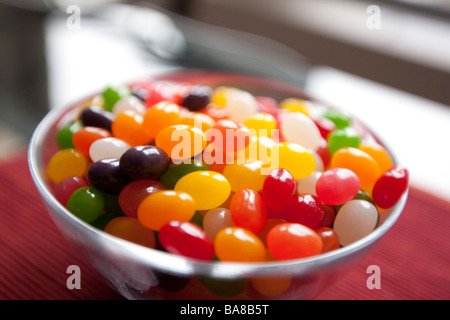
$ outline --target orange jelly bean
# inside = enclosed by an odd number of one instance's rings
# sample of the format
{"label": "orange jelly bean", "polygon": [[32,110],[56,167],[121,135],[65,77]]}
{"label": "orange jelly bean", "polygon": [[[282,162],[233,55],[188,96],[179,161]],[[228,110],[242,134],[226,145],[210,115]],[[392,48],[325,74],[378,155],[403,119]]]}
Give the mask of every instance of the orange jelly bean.
{"label": "orange jelly bean", "polygon": [[204,150],[207,144],[206,136],[202,130],[193,126],[180,124],[169,126],[161,130],[156,136],[155,145],[165,151],[173,161],[190,159],[199,154]]}
{"label": "orange jelly bean", "polygon": [[132,147],[136,146],[143,145],[151,141],[151,137],[147,135],[143,127],[143,116],[135,111],[128,110],[121,113],[116,116],[112,123],[112,132],[115,137],[124,141],[128,143]]}
{"label": "orange jelly bean", "polygon": [[335,152],[332,157],[330,163],[331,168],[344,168],[348,169],[352,171],[357,175],[360,180],[361,188],[362,189],[367,192],[371,192],[372,189],[376,181],[381,175],[381,170],[378,164],[370,155],[363,151],[359,149],[351,147],[345,147],[347,148],[342,148]]}
{"label": "orange jelly bean", "polygon": [[138,221],[145,227],[157,231],[165,224],[173,220],[188,222],[194,215],[196,210],[196,205],[194,200],[188,193],[171,190],[165,190],[163,191],[159,191],[151,194],[142,201],[138,208],[137,215]]}
{"label": "orange jelly bean", "polygon": [[85,126],[73,133],[72,138],[72,142],[74,147],[85,156],[89,156],[89,150],[92,143],[98,139],[107,138],[112,136],[110,131],[102,128],[89,126]]}
{"label": "orange jelly bean", "polygon": [[382,146],[380,144],[372,143],[374,144],[366,145],[362,145],[358,148],[371,156],[378,164],[380,167],[381,173],[383,173],[390,169],[394,166],[394,163],[390,155],[386,149]]}
{"label": "orange jelly bean", "polygon": [[136,218],[123,216],[125,217],[118,217],[111,220],[106,226],[104,230],[107,233],[128,241],[148,247],[155,248],[156,240],[155,236],[154,231],[149,229],[142,226]]}
{"label": "orange jelly bean", "polygon": [[266,253],[264,245],[260,239],[253,233],[243,228],[237,227],[229,227],[220,231],[216,236],[214,242],[214,246],[217,256],[221,261],[236,262],[261,262],[265,261]]}
{"label": "orange jelly bean", "polygon": [[165,101],[161,101],[149,108],[144,115],[143,124],[144,129],[148,137],[152,140],[154,140],[159,132],[166,127],[180,123],[181,115],[181,107],[171,102]]}

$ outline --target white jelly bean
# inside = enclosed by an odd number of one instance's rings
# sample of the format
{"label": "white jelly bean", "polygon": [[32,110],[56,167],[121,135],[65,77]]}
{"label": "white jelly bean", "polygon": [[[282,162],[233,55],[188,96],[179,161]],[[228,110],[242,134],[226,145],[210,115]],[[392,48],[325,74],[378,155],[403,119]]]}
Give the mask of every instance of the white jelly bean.
{"label": "white jelly bean", "polygon": [[314,171],[312,174],[305,178],[296,180],[296,194],[311,194],[317,196],[316,191],[316,183],[320,176],[321,176],[322,172],[318,171]]}
{"label": "white jelly bean", "polygon": [[333,227],[340,239],[342,246],[347,246],[361,239],[371,233],[376,227],[378,220],[378,211],[373,204],[365,200],[351,200],[341,207],[336,216]]}
{"label": "white jelly bean", "polygon": [[249,119],[250,117],[258,111],[258,105],[256,100],[253,95],[246,91],[241,90],[237,89],[232,89],[227,93],[225,106],[229,111],[231,120],[242,123]]}
{"label": "white jelly bean", "polygon": [[105,138],[99,139],[93,142],[90,147],[89,152],[90,159],[95,162],[102,159],[106,159],[110,158],[119,159],[124,152],[130,148],[130,145],[124,141],[120,139],[112,137]]}
{"label": "white jelly bean", "polygon": [[306,148],[317,150],[321,142],[321,135],[319,130],[316,125],[312,119],[301,112],[288,112],[283,115],[280,127],[283,137],[288,141],[299,144]]}
{"label": "white jelly bean", "polygon": [[146,112],[146,108],[142,101],[138,98],[134,96],[127,96],[117,101],[113,108],[112,112],[115,116],[116,115],[125,111],[130,110],[138,113],[139,114],[143,114]]}

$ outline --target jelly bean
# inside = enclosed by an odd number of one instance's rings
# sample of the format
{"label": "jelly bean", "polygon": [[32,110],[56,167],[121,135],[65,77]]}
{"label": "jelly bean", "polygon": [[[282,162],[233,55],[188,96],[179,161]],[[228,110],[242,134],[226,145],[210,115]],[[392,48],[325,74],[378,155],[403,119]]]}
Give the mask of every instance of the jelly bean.
{"label": "jelly bean", "polygon": [[112,110],[112,114],[117,116],[117,115],[126,111],[131,111],[138,114],[143,115],[144,115],[147,110],[144,104],[140,99],[133,95],[122,98],[118,101],[114,106]]}
{"label": "jelly bean", "polygon": [[156,180],[144,179],[139,179],[141,180],[136,180],[129,183],[123,187],[119,194],[119,198],[118,199],[120,207],[127,216],[136,218],[139,205],[147,196],[155,192],[165,190],[165,186],[160,182]]}
{"label": "jelly bean", "polygon": [[220,86],[215,88],[214,87],[211,97],[211,103],[217,106],[221,107],[225,107],[228,93],[235,89],[234,88],[225,86]]}
{"label": "jelly bean", "polygon": [[351,200],[343,205],[337,214],[333,226],[333,228],[338,235],[342,246],[347,246],[361,239],[371,233],[376,227],[378,219],[378,212],[375,206],[370,202],[363,200]]}
{"label": "jelly bean", "polygon": [[255,100],[257,101],[258,105],[258,111],[263,113],[267,113],[270,114],[275,117],[279,112],[278,103],[274,98],[266,96],[255,96]]}
{"label": "jelly bean", "polygon": [[340,248],[340,240],[338,235],[335,230],[329,227],[321,227],[315,230],[316,232],[322,240],[323,246],[322,253],[324,253],[332,251]]}
{"label": "jelly bean", "polygon": [[155,248],[156,244],[156,239],[154,231],[143,227],[137,219],[126,216],[121,217],[117,217],[113,219],[105,226],[104,231],[107,233],[127,241],[147,247],[151,248]]}
{"label": "jelly bean", "polygon": [[118,211],[110,211],[104,210],[104,211],[100,216],[90,223],[90,225],[100,230],[104,230],[107,224],[112,220],[118,217],[123,217],[124,215],[122,212]]}
{"label": "jelly bean", "polygon": [[149,87],[148,93],[145,102],[146,107],[149,108],[153,107],[154,105],[164,101],[167,102],[178,103],[176,95],[177,91],[177,85],[173,83],[162,81],[157,81],[152,83]]}
{"label": "jelly bean", "polygon": [[179,124],[166,127],[157,134],[155,140],[155,145],[165,151],[168,156],[176,163],[181,163],[186,159],[189,163],[191,158],[201,153],[207,145],[207,141],[205,133],[201,129],[188,125]]}
{"label": "jelly bean", "polygon": [[392,159],[390,154],[388,152],[382,145],[376,143],[372,143],[370,144],[364,145],[360,145],[359,149],[370,155],[378,164],[380,167],[381,173],[384,173],[395,165]]}
{"label": "jelly bean", "polygon": [[257,192],[251,189],[243,189],[236,191],[230,203],[230,209],[231,217],[235,226],[247,229],[255,234],[259,233],[265,226],[267,219],[267,214],[264,201],[261,195]]}
{"label": "jelly bean", "polygon": [[75,149],[71,148],[60,150],[53,155],[50,159],[47,165],[46,170],[47,177],[54,183],[56,184],[67,178],[74,176],[82,177],[86,172],[88,167],[88,163],[86,157],[81,153]]}
{"label": "jelly bean", "polygon": [[266,255],[264,245],[258,237],[250,231],[244,228],[236,227],[229,227],[220,231],[216,236],[214,240],[214,246],[216,254],[219,260],[231,262],[261,262],[265,261],[265,257]]}
{"label": "jelly bean", "polygon": [[296,180],[296,189],[295,193],[298,194],[311,194],[317,196],[316,191],[316,185],[317,181],[323,172],[315,171],[307,177],[305,178]]}
{"label": "jelly bean", "polygon": [[192,172],[199,171],[209,171],[210,167],[206,163],[199,161],[195,161],[191,164],[189,163],[183,163],[177,164],[173,163],[169,166],[167,170],[160,178],[160,182],[168,189],[174,189],[175,186],[178,180],[184,176]]}
{"label": "jelly bean", "polygon": [[124,186],[128,184],[131,180],[129,176],[121,169],[120,164],[118,159],[101,159],[90,166],[88,170],[88,177],[90,184],[100,190],[108,193],[117,194],[121,191]]}
{"label": "jelly bean", "polygon": [[231,120],[225,119],[223,120],[218,120],[213,127],[206,131],[207,140],[211,142],[211,144],[220,151],[231,152],[236,152],[243,149],[247,147],[250,142],[251,132],[245,125]]}
{"label": "jelly bean", "polygon": [[321,227],[332,227],[337,213],[337,210],[335,206],[331,206],[326,204],[323,204],[324,210],[324,217],[321,224]]}
{"label": "jelly bean", "polygon": [[206,114],[199,112],[186,112],[188,113],[183,113],[179,122],[180,124],[184,124],[196,127],[205,132],[209,129],[215,124],[215,120],[211,117]]}
{"label": "jelly bean", "polygon": [[313,195],[307,194],[295,195],[284,209],[287,215],[287,220],[291,222],[298,223],[308,227],[312,229],[316,229],[320,227],[324,217],[324,208],[319,198]]}
{"label": "jelly bean", "polygon": [[346,168],[354,172],[358,177],[360,181],[360,188],[366,191],[371,191],[376,181],[381,175],[381,171],[379,166],[377,162],[369,155],[363,151],[359,149],[350,147],[345,147],[347,148],[342,148],[336,151],[332,156],[330,164],[330,168]]}
{"label": "jelly bean", "polygon": [[230,111],[229,117],[230,119],[239,123],[243,123],[258,111],[258,105],[256,101],[254,96],[250,93],[246,91],[234,88],[227,92],[225,107]]}
{"label": "jelly bean", "polygon": [[63,180],[54,186],[54,195],[57,200],[63,205],[66,206],[69,198],[72,193],[79,188],[88,186],[88,184],[84,178],[77,176],[72,176],[74,177],[69,177]]}
{"label": "jelly bean", "polygon": [[169,166],[170,160],[167,154],[160,148],[153,146],[137,146],[131,148],[124,152],[120,159],[120,167],[123,172],[133,179],[158,179],[165,173]]}
{"label": "jelly bean", "polygon": [[334,168],[326,171],[320,176],[316,183],[316,194],[319,199],[326,204],[331,205],[338,205],[343,204],[353,199],[360,189],[360,182],[358,176],[351,170],[344,168]]}
{"label": "jelly bean", "polygon": [[137,213],[137,217],[141,224],[147,228],[157,231],[159,231],[162,226],[173,220],[188,222],[193,216],[195,214],[196,208],[195,201],[188,193],[170,190],[164,190],[155,192],[146,197],[139,205]]}
{"label": "jelly bean", "polygon": [[288,276],[277,276],[273,277],[255,277],[251,279],[251,283],[254,289],[260,294],[265,297],[275,297],[280,295],[287,291],[290,286],[292,281],[292,277]]}
{"label": "jelly bean", "polygon": [[198,226],[189,222],[176,221],[174,220],[162,226],[159,231],[158,238],[162,246],[167,252],[199,260],[209,261],[212,260],[215,254],[213,242],[207,234]]}
{"label": "jelly bean", "polygon": [[195,171],[184,176],[175,184],[174,190],[188,193],[194,198],[197,210],[208,210],[217,207],[226,201],[231,191],[230,183],[227,180],[222,174],[212,171]]}
{"label": "jelly bean", "polygon": [[258,236],[265,246],[267,246],[267,235],[273,227],[279,224],[287,222],[287,220],[280,218],[269,218],[268,216],[266,223],[264,227],[260,232],[256,234]]}
{"label": "jelly bean", "polygon": [[361,143],[361,139],[358,133],[354,128],[350,127],[346,127],[342,129],[337,129],[332,132],[328,135],[328,144],[329,150],[332,154],[341,148],[347,147],[351,147],[358,148]]}
{"label": "jelly bean", "polygon": [[271,150],[271,161],[268,169],[282,168],[287,170],[291,173],[295,180],[304,178],[310,175],[315,169],[315,160],[313,155],[305,148],[297,144],[288,142],[282,142],[276,144]]}
{"label": "jelly bean", "polygon": [[221,207],[217,207],[207,211],[203,219],[203,225],[204,231],[208,234],[210,238],[214,240],[218,232],[225,228],[234,226],[233,219],[232,221],[230,210],[226,208]]}
{"label": "jelly bean", "polygon": [[322,138],[327,139],[329,134],[335,130],[336,130],[336,126],[334,122],[326,118],[322,117],[315,117],[317,118],[313,118],[313,120],[319,130],[321,134]]}
{"label": "jelly bean", "polygon": [[342,111],[335,109],[327,109],[322,115],[323,117],[332,121],[335,125],[337,129],[342,129],[350,126],[351,124],[351,117]]}
{"label": "jelly bean", "polygon": [[58,129],[58,131],[56,135],[56,141],[59,147],[59,148],[63,149],[70,148],[74,148],[73,141],[72,143],[72,138],[73,134],[81,128],[83,127],[83,124],[79,121],[72,121]]}
{"label": "jelly bean", "polygon": [[200,112],[203,113],[209,117],[216,121],[223,119],[228,119],[229,114],[229,110],[223,107],[218,106],[214,104],[210,103],[207,107],[201,110]]}
{"label": "jelly bean", "polygon": [[265,178],[262,190],[262,196],[267,207],[277,210],[279,210],[286,206],[294,195],[296,188],[296,184],[294,178],[290,172],[285,169],[279,168],[271,171]]}
{"label": "jelly bean", "polygon": [[280,108],[283,109],[287,110],[291,112],[300,112],[308,116],[311,112],[310,111],[311,107],[308,101],[298,98],[286,98],[280,102]]}
{"label": "jelly bean", "polygon": [[227,178],[231,186],[231,190],[234,192],[238,191],[238,190],[247,188],[256,191],[262,190],[265,177],[266,176],[261,174],[261,170],[263,163],[260,161],[254,161],[243,164],[235,164],[231,163],[226,165],[223,171],[223,175]]}
{"label": "jelly bean", "polygon": [[401,166],[397,165],[390,169],[385,172],[376,182],[372,192],[372,196],[374,201],[377,206],[383,209],[390,208],[395,205],[406,191],[408,187],[409,179],[409,173],[407,169]]}
{"label": "jelly bean", "polygon": [[80,114],[80,119],[84,126],[89,126],[102,128],[111,131],[111,126],[114,119],[114,115],[110,112],[106,111],[104,108],[97,106],[90,106],[90,107],[83,109]]}
{"label": "jelly bean", "polygon": [[113,158],[119,159],[125,151],[129,149],[130,145],[124,141],[120,139],[112,137],[104,138],[94,141],[91,145],[89,149],[89,153],[90,159],[95,162],[102,159]]}
{"label": "jelly bean", "polygon": [[104,207],[104,200],[102,192],[97,189],[93,187],[82,187],[73,192],[67,202],[67,209],[74,215],[82,220],[87,223],[91,223],[99,217],[103,211]]}
{"label": "jelly bean", "polygon": [[288,112],[283,115],[280,126],[281,133],[286,140],[291,142],[296,143],[304,147],[309,149],[316,150],[319,146],[321,142],[322,137],[320,132],[316,125],[312,119],[301,112]]}
{"label": "jelly bean", "polygon": [[211,96],[213,92],[212,88],[208,86],[200,85],[193,85],[188,91],[187,95],[183,97],[181,105],[192,111],[197,111],[202,109],[206,107],[210,102]]}
{"label": "jelly bean", "polygon": [[323,244],[321,239],[315,231],[301,224],[286,222],[275,226],[270,230],[267,236],[267,245],[270,252],[276,260],[290,260],[304,258],[314,256],[320,254],[323,248]]}
{"label": "jelly bean", "polygon": [[234,155],[224,152],[215,148],[213,144],[208,144],[205,148],[202,153],[199,157],[203,162],[209,166],[211,171],[216,171],[214,172],[222,173],[227,163],[234,163],[235,159]]}
{"label": "jelly bean", "polygon": [[261,136],[270,138],[272,136],[273,132],[277,127],[277,123],[275,118],[272,114],[268,113],[261,112],[257,112],[251,116],[243,123],[251,132],[252,136],[259,137]]}
{"label": "jelly bean", "polygon": [[115,86],[110,86],[105,89],[102,94],[104,102],[104,106],[105,110],[110,111],[112,111],[113,108],[116,102],[117,102],[122,98],[130,95],[131,93],[128,87],[124,85],[117,85]]}
{"label": "jelly bean", "polygon": [[156,138],[157,134],[163,129],[169,126],[179,124],[181,117],[181,110],[179,106],[173,103],[166,101],[161,101],[148,109],[144,115],[143,122],[143,126],[147,136],[152,140]]}
{"label": "jelly bean", "polygon": [[89,156],[89,148],[93,142],[99,139],[110,137],[112,136],[110,131],[102,128],[87,126],[81,128],[72,135],[72,141],[75,148],[85,156]]}
{"label": "jelly bean", "polygon": [[210,277],[203,276],[199,277],[199,281],[214,294],[220,297],[225,298],[231,298],[235,297],[244,291],[246,287],[247,281],[244,279],[223,279],[215,277]]}
{"label": "jelly bean", "polygon": [[112,130],[113,136],[126,142],[131,146],[143,145],[151,141],[152,141],[152,137],[148,136],[145,131],[143,127],[143,116],[136,112],[131,110],[127,110],[117,115],[114,120],[112,124]]}

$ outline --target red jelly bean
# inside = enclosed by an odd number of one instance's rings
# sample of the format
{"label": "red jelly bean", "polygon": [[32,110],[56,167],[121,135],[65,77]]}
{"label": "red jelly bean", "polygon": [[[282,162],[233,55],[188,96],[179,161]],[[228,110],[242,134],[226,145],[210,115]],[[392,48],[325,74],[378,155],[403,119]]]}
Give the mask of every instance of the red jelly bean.
{"label": "red jelly bean", "polygon": [[244,228],[256,234],[263,230],[264,227],[267,220],[267,213],[264,201],[259,193],[251,189],[242,189],[235,192],[230,203],[230,209],[231,217],[236,227]]}
{"label": "red jelly bean", "polygon": [[323,245],[322,253],[331,252],[329,251],[335,250],[340,248],[340,239],[336,231],[331,228],[327,227],[321,227],[315,230],[317,234],[321,237]]}
{"label": "red jelly bean", "polygon": [[267,207],[277,211],[285,207],[289,202],[295,193],[296,187],[296,183],[291,173],[285,169],[279,168],[271,171],[267,176],[264,181],[262,192],[262,196]]}
{"label": "red jelly bean", "polygon": [[406,190],[408,186],[409,180],[409,174],[406,168],[399,166],[395,166],[385,172],[376,182],[373,189],[372,194],[373,200],[378,207],[385,209],[389,208],[395,205]]}
{"label": "red jelly bean", "polygon": [[287,212],[287,220],[291,222],[298,223],[304,225],[313,229],[319,228],[324,218],[325,210],[323,205],[319,198],[313,195],[309,194],[305,194],[301,195],[297,195],[290,201],[288,205],[285,209]]}
{"label": "red jelly bean", "polygon": [[343,168],[334,168],[326,171],[320,176],[316,183],[316,194],[319,199],[326,204],[331,205],[339,205],[348,202],[356,196],[360,188],[360,182],[358,176],[351,170]]}
{"label": "red jelly bean", "polygon": [[170,253],[176,254],[195,259],[209,261],[213,259],[215,253],[214,248],[214,244],[208,235],[201,228],[194,224],[189,222],[175,221],[171,221],[161,227],[158,234],[158,238],[163,248]]}
{"label": "red jelly bean", "polygon": [[269,251],[273,257],[279,260],[290,260],[308,257],[320,254],[323,248],[323,244],[321,239],[317,233],[312,229],[300,224],[286,222],[288,223],[282,223],[275,226],[270,230],[267,236],[267,244]]}
{"label": "red jelly bean", "polygon": [[54,188],[54,194],[58,201],[65,206],[67,205],[67,202],[73,192],[79,188],[88,186],[88,185],[85,179],[81,177],[75,176],[71,177],[69,177],[56,184]]}

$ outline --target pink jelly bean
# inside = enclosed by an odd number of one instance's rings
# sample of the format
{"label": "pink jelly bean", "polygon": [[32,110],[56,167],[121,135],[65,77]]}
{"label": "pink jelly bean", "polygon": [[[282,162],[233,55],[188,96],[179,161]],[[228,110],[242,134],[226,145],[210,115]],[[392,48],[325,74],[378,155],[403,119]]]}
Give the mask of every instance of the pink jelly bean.
{"label": "pink jelly bean", "polygon": [[409,180],[409,174],[406,168],[399,166],[395,166],[385,172],[376,182],[373,188],[372,194],[373,200],[378,207],[385,209],[389,208],[395,205],[406,190],[408,186]]}
{"label": "pink jelly bean", "polygon": [[215,254],[213,242],[206,232],[196,225],[190,222],[183,222],[174,220],[162,226],[159,231],[158,238],[163,248],[167,251],[171,253],[195,259],[208,261],[212,260]]}
{"label": "pink jelly bean", "polygon": [[319,199],[326,204],[331,205],[341,205],[353,199],[357,194],[360,188],[360,181],[357,175],[351,170],[344,168],[334,168],[326,171],[320,176],[316,183],[316,194]]}

